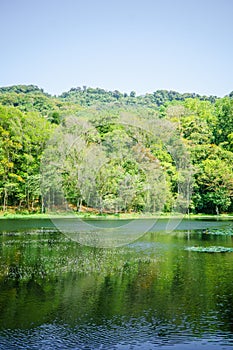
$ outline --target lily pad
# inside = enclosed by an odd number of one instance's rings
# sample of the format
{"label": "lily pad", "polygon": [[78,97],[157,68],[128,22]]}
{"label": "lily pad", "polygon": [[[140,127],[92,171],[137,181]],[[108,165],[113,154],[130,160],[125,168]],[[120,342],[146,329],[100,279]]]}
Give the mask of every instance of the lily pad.
{"label": "lily pad", "polygon": [[220,246],[211,246],[207,247],[199,246],[190,246],[192,247],[187,247],[185,250],[197,252],[212,253],[218,253],[233,252],[233,248]]}
{"label": "lily pad", "polygon": [[231,236],[233,235],[233,228],[229,227],[231,228],[218,229],[220,228],[212,229],[214,228],[210,229],[207,229],[203,232],[206,234],[214,235]]}

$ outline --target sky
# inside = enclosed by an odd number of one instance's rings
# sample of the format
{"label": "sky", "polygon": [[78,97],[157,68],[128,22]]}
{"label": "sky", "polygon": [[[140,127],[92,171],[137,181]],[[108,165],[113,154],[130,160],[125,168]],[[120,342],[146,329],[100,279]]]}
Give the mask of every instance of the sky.
{"label": "sky", "polygon": [[205,95],[216,95],[221,97],[230,93],[233,89],[233,0],[119,0],[115,1],[105,0],[0,0],[0,86],[8,86],[18,84],[31,84],[36,85],[53,95],[58,95],[71,88],[81,86],[98,87],[108,90],[117,90],[128,93],[133,90],[138,94],[150,93],[159,89],[174,90],[182,93],[193,92]]}

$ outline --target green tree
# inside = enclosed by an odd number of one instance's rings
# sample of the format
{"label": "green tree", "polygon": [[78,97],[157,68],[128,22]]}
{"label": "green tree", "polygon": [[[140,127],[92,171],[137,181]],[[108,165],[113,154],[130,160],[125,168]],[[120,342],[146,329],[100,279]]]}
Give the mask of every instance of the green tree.
{"label": "green tree", "polygon": [[231,151],[233,151],[232,135],[233,125],[233,99],[229,98],[230,97],[227,97],[220,99],[217,101],[215,106],[216,110],[216,119],[217,117],[216,126],[214,132],[216,143]]}
{"label": "green tree", "polygon": [[200,168],[196,175],[198,189],[196,199],[197,197],[197,207],[198,209],[208,213],[219,213],[227,210],[231,204],[233,193],[233,177],[232,164],[227,163],[217,158],[218,159],[207,159],[202,162]]}

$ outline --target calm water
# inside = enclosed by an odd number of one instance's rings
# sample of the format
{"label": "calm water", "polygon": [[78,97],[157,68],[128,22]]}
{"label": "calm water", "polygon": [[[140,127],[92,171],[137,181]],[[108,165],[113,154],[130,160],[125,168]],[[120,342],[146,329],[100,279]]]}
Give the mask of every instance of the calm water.
{"label": "calm water", "polygon": [[[192,246],[212,246],[233,247],[233,222],[223,221],[184,220],[175,224],[161,219],[154,225],[150,222],[146,233],[136,240],[122,247],[103,248],[83,246],[58,231],[50,220],[4,220],[0,221],[0,349],[65,349],[180,349],[233,349],[233,253],[197,253],[185,249]],[[89,225],[111,231],[113,226],[122,227],[122,234],[126,228],[126,221],[92,221]],[[70,231],[74,223],[67,219],[62,224]],[[135,220],[135,231],[144,230]],[[165,231],[170,227],[170,232]]]}

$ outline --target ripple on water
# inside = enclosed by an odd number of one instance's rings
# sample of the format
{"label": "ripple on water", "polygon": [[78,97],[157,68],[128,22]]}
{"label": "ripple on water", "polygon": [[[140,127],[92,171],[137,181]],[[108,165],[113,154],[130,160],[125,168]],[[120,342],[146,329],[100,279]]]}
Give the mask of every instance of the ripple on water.
{"label": "ripple on water", "polygon": [[111,349],[115,350],[132,349],[136,350],[143,349],[147,350],[157,348],[178,350],[207,349],[219,350],[232,348],[233,342],[232,334],[222,334],[218,332],[211,334],[204,333],[202,337],[193,335],[188,329],[184,330],[181,324],[180,328],[172,324],[164,324],[157,322],[147,322],[144,318],[136,319],[136,318],[126,322],[123,320],[115,322],[107,321],[99,325],[96,324],[82,325],[71,327],[67,325],[51,324],[45,324],[37,328],[26,330],[6,330],[0,333],[0,349],[3,350],[60,350],[76,350],[101,349],[107,350]]}

